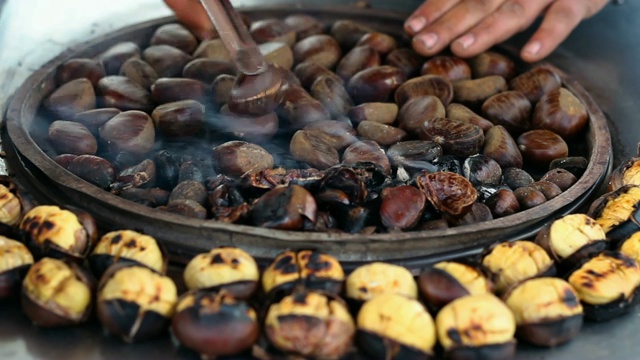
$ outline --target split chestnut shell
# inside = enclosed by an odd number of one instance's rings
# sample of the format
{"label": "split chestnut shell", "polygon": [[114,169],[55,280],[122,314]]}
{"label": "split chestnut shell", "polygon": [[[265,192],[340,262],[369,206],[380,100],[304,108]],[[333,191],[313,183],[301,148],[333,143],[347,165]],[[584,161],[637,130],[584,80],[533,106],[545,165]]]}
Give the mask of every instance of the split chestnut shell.
{"label": "split chestnut shell", "polygon": [[88,258],[91,269],[94,275],[99,279],[108,267],[116,263],[128,263],[146,266],[160,273],[165,273],[168,259],[156,240],[152,237],[132,230],[120,230],[110,232],[102,236]]}
{"label": "split chestnut shell", "polygon": [[474,265],[453,261],[443,261],[435,264],[430,268],[425,270],[418,276],[417,281],[419,290],[425,301],[430,308],[437,310],[454,300],[467,295],[474,295],[487,294],[493,292],[493,284],[486,274],[484,269]]}
{"label": "split chestnut shell", "polygon": [[624,185],[616,190],[602,195],[595,200],[591,205],[587,213],[591,217],[600,225],[606,234],[606,238],[614,244],[614,247],[621,241],[640,229],[640,212],[638,208],[640,207],[640,185]]}
{"label": "split chestnut shell", "polygon": [[19,293],[22,281],[31,265],[34,261],[33,257],[27,248],[21,243],[15,240],[10,239],[4,236],[0,236],[0,299],[11,297]]}

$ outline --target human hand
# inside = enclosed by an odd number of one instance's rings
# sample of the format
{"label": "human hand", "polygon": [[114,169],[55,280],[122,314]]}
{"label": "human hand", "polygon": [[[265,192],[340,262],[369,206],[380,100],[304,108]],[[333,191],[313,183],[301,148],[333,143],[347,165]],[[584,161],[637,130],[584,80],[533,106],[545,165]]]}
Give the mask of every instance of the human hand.
{"label": "human hand", "polygon": [[210,39],[215,37],[216,32],[204,9],[198,0],[164,0],[167,6],[173,10],[178,20],[186,26],[200,39]]}
{"label": "human hand", "polygon": [[478,54],[499,43],[503,42],[513,35],[528,28],[539,15],[543,15],[542,23],[522,49],[520,55],[523,60],[529,62],[538,61],[550,54],[570,33],[581,21],[592,16],[601,10],[610,0],[427,0],[405,21],[405,31],[413,37],[412,44],[417,53],[428,56],[436,54],[449,45],[454,54],[461,57],[470,57]]}

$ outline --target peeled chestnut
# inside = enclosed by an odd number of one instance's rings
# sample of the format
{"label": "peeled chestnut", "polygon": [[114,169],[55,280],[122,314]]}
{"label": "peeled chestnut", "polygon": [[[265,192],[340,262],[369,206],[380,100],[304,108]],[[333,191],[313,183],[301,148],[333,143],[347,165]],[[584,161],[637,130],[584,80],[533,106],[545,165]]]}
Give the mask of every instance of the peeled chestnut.
{"label": "peeled chestnut", "polygon": [[126,152],[141,155],[150,151],[153,147],[155,143],[155,129],[152,118],[147,114],[141,111],[132,110],[123,112],[115,116],[105,123],[99,130],[101,139],[106,142],[112,154],[117,154],[121,152]]}
{"label": "peeled chestnut", "polygon": [[0,299],[12,297],[20,292],[20,287],[27,272],[34,262],[33,256],[23,244],[15,240],[10,239],[4,236],[0,236]]}
{"label": "peeled chestnut", "polygon": [[550,224],[546,226],[536,234],[535,242],[544,248],[547,252],[558,264],[564,271],[571,269],[578,264],[604,250],[609,246],[604,230],[594,219],[584,214],[577,213],[567,215],[555,220]]}
{"label": "peeled chestnut", "polygon": [[282,296],[290,294],[295,288],[300,287],[317,290],[327,293],[337,295],[342,292],[345,276],[342,266],[337,259],[325,253],[315,250],[301,250],[297,251],[287,250],[277,255],[273,260],[265,269],[262,275],[262,286],[265,293],[273,300],[279,300]]}
{"label": "peeled chestnut", "polygon": [[357,336],[356,341],[359,348],[371,359],[434,359],[434,349],[437,338],[434,320],[419,301],[407,298],[397,294],[388,293],[377,296],[363,305],[357,316]]}
{"label": "peeled chestnut", "polygon": [[263,148],[257,145],[241,141],[232,141],[216,146],[213,150],[213,155],[214,167],[219,171],[229,176],[240,176],[248,172],[252,172],[273,167],[273,157]]}
{"label": "peeled chestnut", "polygon": [[638,225],[638,219],[639,215],[638,208],[640,204],[640,186],[636,185],[625,185],[614,191],[603,194],[593,201],[588,210],[587,215],[594,219],[599,224],[606,235],[607,239],[616,245],[640,229]]}
{"label": "peeled chestnut", "polygon": [[[640,185],[640,157],[633,157],[623,162],[616,168],[612,172],[609,178],[609,183],[607,187],[607,191],[613,191],[625,185]],[[578,174],[574,174],[575,176],[579,176]]]}
{"label": "peeled chestnut", "polygon": [[446,357],[454,360],[461,359],[513,359],[515,354],[516,344],[514,339],[516,324],[514,316],[509,308],[502,301],[492,294],[484,294],[480,295],[470,295],[459,298],[451,302],[441,309],[435,320],[439,343],[443,346]]}
{"label": "peeled chestnut", "polygon": [[88,257],[89,264],[93,274],[99,279],[111,265],[118,263],[123,263],[147,266],[159,273],[165,273],[168,259],[164,254],[157,241],[153,237],[131,230],[119,230],[106,233],[100,239],[91,253]]}
{"label": "peeled chestnut", "polygon": [[206,253],[201,253],[192,258],[184,269],[183,276],[187,288],[191,290],[208,290],[223,291],[231,295],[237,299],[249,299],[254,293],[258,285],[259,275],[258,265],[253,257],[242,249],[234,247],[217,247]]}
{"label": "peeled chestnut", "polygon": [[504,296],[505,302],[514,314],[516,321],[516,337],[539,346],[553,347],[567,342],[576,337],[581,329],[583,321],[583,308],[576,292],[569,283],[562,279],[549,277],[526,280],[512,289]]}
{"label": "peeled chestnut", "polygon": [[636,231],[631,235],[621,242],[621,244],[619,247],[619,251],[624,254],[630,257],[635,259],[636,261],[640,261],[640,231]]}
{"label": "peeled chestnut", "polygon": [[97,315],[101,323],[109,332],[120,337],[126,342],[130,343],[145,340],[157,336],[166,330],[173,315],[178,298],[177,288],[171,278],[162,275],[144,266],[118,264],[109,268],[102,277],[98,286],[97,299]]}
{"label": "peeled chestnut", "polygon": [[59,258],[69,258],[75,260],[83,259],[90,252],[97,237],[97,228],[95,221],[91,215],[83,211],[72,212],[52,205],[41,205],[35,207],[25,214],[20,224],[20,228],[24,233],[25,242],[36,257],[47,256]]}
{"label": "peeled chestnut", "polygon": [[257,342],[260,332],[260,328],[255,310],[243,300],[237,299],[225,291],[216,293],[201,291],[190,291],[181,296],[176,306],[176,310],[171,322],[171,331],[181,345],[198,353],[202,359],[214,359],[220,356],[228,356],[240,354],[249,349]]}
{"label": "peeled chestnut", "polygon": [[268,310],[265,320],[265,331],[268,341],[278,349],[286,353],[302,356],[306,358],[316,358],[337,360],[342,358],[350,348],[356,329],[354,322],[346,306],[341,299],[316,292],[305,290],[299,290],[285,297],[280,301],[271,305]]}
{"label": "peeled chestnut", "polygon": [[8,226],[12,227],[18,224],[21,220],[23,212],[28,210],[23,208],[22,201],[11,189],[4,185],[0,184],[0,223],[4,224]]}
{"label": "peeled chestnut", "polygon": [[578,269],[571,273],[568,280],[578,294],[584,308],[584,314],[586,319],[597,321],[605,321],[626,313],[637,303],[636,297],[640,281],[640,268],[636,260],[622,253],[615,251],[604,251],[581,265]]}
{"label": "peeled chestnut", "polygon": [[500,243],[486,249],[482,255],[482,264],[490,273],[496,286],[496,290],[499,294],[504,292],[514,285],[529,278],[555,275],[556,268],[552,260],[542,247],[531,241],[519,240]]}
{"label": "peeled chestnut", "polygon": [[417,282],[420,293],[425,300],[428,306],[435,310],[437,310],[454,300],[463,296],[472,295],[488,294],[492,292],[493,288],[493,284],[486,275],[484,270],[474,265],[453,261],[443,261],[435,264],[431,267],[422,271],[418,277]]}
{"label": "peeled chestnut", "polygon": [[38,327],[53,327],[77,325],[87,320],[92,308],[92,300],[93,282],[87,273],[77,264],[56,259],[45,257],[32,265],[26,275],[22,284],[22,308],[27,317]]}
{"label": "peeled chestnut", "polygon": [[373,262],[368,264],[359,266],[347,277],[346,282],[345,296],[348,299],[364,302],[383,294],[389,293],[401,295],[408,298],[416,299],[418,295],[417,286],[410,271],[405,267],[388,263],[378,262]]}

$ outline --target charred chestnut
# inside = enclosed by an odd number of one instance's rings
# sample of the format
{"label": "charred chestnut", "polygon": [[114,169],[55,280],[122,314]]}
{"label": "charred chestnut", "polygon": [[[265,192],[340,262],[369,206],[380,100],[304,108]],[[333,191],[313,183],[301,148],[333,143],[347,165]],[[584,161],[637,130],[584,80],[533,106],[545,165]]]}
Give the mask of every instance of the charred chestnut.
{"label": "charred chestnut", "polygon": [[423,171],[416,179],[419,188],[425,192],[427,199],[434,207],[437,210],[447,214],[455,218],[464,216],[470,209],[472,205],[477,199],[477,191],[468,179],[461,175],[455,173],[444,171],[433,173],[427,173]]}
{"label": "charred chestnut", "polygon": [[22,284],[22,308],[25,313],[34,324],[41,327],[52,327],[76,325],[87,320],[91,309],[93,284],[88,274],[76,264],[52,258],[43,258],[31,266]]}
{"label": "charred chestnut", "polygon": [[22,282],[29,268],[34,262],[33,256],[23,244],[15,240],[10,239],[4,236],[0,236],[0,299],[11,297],[19,293]]}
{"label": "charred chestnut", "polygon": [[382,294],[389,293],[398,294],[408,298],[417,299],[417,286],[410,271],[406,268],[401,266],[388,263],[378,262],[374,262],[360,266],[353,271],[346,279],[346,298],[362,302],[372,299]]}
{"label": "charred chestnut", "polygon": [[435,319],[439,343],[443,346],[446,357],[454,360],[465,359],[514,359],[516,342],[513,338],[516,330],[516,323],[513,313],[502,301],[492,294],[465,296],[457,299],[442,308]]}
{"label": "charred chestnut", "polygon": [[301,186],[297,185],[290,185],[286,187],[275,188],[266,193],[256,200],[252,207],[249,216],[253,225],[262,227],[286,230],[299,230],[303,228],[306,222],[315,222],[317,209],[317,205],[315,200],[309,192]]}
{"label": "charred chestnut", "polygon": [[101,237],[96,246],[88,258],[91,269],[96,278],[100,278],[111,264],[122,263],[141,265],[146,266],[160,273],[165,273],[168,259],[163,253],[155,238],[132,230],[119,230],[107,233]]}
{"label": "charred chestnut", "polygon": [[515,284],[530,278],[544,276],[554,276],[556,269],[554,263],[542,247],[531,241],[517,240],[518,241],[500,243],[487,249],[482,255],[482,264],[491,274],[496,285],[496,292],[502,293]]}
{"label": "charred chestnut", "polygon": [[162,275],[144,266],[118,264],[109,268],[102,277],[98,286],[97,301],[97,315],[102,325],[111,333],[130,343],[148,339],[158,335],[167,329],[170,319],[173,315],[178,298],[177,288],[171,278]]}
{"label": "charred chestnut", "polygon": [[293,289],[299,286],[309,289],[320,290],[327,293],[336,295],[340,293],[343,287],[344,279],[345,275],[341,265],[334,257],[316,250],[304,250],[296,251],[288,250],[279,254],[264,271],[262,277],[262,284],[264,292],[274,299],[278,299],[284,295],[291,293]]}
{"label": "charred chestnut", "polygon": [[613,170],[609,179],[608,191],[613,191],[618,189],[626,185],[640,185],[640,158],[635,157],[629,159],[621,164],[617,168]]}
{"label": "charred chestnut", "polygon": [[616,251],[605,251],[594,257],[585,263],[568,277],[568,281],[577,292],[583,306],[586,320],[605,321],[628,312],[637,301],[636,296],[640,281],[640,268],[635,259]]}
{"label": "charred chestnut", "polygon": [[358,330],[356,341],[361,350],[371,359],[432,359],[434,355],[434,348],[437,338],[434,320],[419,301],[396,294],[389,293],[380,295],[366,302],[359,311],[357,318],[357,326]]}
{"label": "charred chestnut", "polygon": [[172,332],[181,345],[198,352],[202,359],[214,359],[221,356],[237,355],[251,348],[258,340],[260,329],[255,310],[244,301],[236,299],[230,294],[224,291],[216,293],[201,291],[192,291],[184,294],[178,301],[175,314],[172,319],[171,326]]}
{"label": "charred chestnut", "polygon": [[270,343],[283,352],[303,356],[309,358],[332,359],[336,360],[342,358],[350,348],[356,329],[354,322],[345,304],[337,297],[332,297],[316,292],[306,290],[296,292],[271,305],[268,310],[265,320],[265,333]]}
{"label": "charred chestnut", "polygon": [[525,281],[512,288],[504,297],[506,303],[514,314],[516,321],[516,337],[539,346],[553,347],[569,341],[577,336],[581,329],[583,321],[583,308],[576,292],[569,283],[562,279],[549,277],[543,277]]}
{"label": "charred chestnut", "polygon": [[637,207],[640,206],[640,186],[636,185],[625,185],[614,191],[602,195],[595,200],[591,205],[587,213],[591,217],[601,226],[606,235],[606,238],[616,245],[640,229],[638,225],[638,218],[640,214]]}
{"label": "charred chestnut", "polygon": [[35,207],[25,214],[20,224],[20,228],[24,233],[26,245],[30,248],[36,257],[45,256],[60,258],[82,259],[90,252],[97,237],[97,227],[92,216],[85,212],[78,211],[77,213],[62,209],[57,206],[42,205]]}
{"label": "charred chestnut", "polygon": [[571,269],[585,260],[604,250],[609,247],[604,230],[594,219],[584,214],[577,213],[566,215],[554,221],[539,231],[535,238],[535,242],[544,248],[547,252],[559,265],[563,271]]}
{"label": "charred chestnut", "polygon": [[188,289],[193,290],[223,290],[237,299],[249,299],[253,294],[257,288],[259,277],[259,272],[258,267],[253,257],[243,250],[235,247],[219,247],[213,249],[207,253],[203,253],[195,256],[185,267],[183,275],[185,283]]}
{"label": "charred chestnut", "polygon": [[493,284],[485,274],[485,270],[473,265],[454,261],[443,261],[435,264],[431,267],[421,272],[417,279],[417,282],[420,293],[427,303],[432,309],[437,310],[454,300],[461,297],[469,295],[474,295],[487,294],[493,292]]}

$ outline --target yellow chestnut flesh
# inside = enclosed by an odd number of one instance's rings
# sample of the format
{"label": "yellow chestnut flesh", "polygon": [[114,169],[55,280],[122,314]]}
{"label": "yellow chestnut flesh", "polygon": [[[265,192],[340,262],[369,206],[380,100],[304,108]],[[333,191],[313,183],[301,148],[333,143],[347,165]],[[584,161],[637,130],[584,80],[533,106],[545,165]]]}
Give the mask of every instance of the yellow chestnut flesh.
{"label": "yellow chestnut flesh", "polygon": [[356,269],[347,277],[346,284],[346,296],[352,299],[364,301],[369,300],[380,294],[387,293],[393,293],[405,296],[413,299],[417,299],[417,285],[408,269],[401,266],[379,262],[374,262],[369,264],[361,266]]}
{"label": "yellow chestnut flesh", "polygon": [[33,264],[34,258],[27,248],[21,243],[3,236],[0,236],[0,274],[13,269],[26,265]]}
{"label": "yellow chestnut flesh", "polygon": [[73,255],[81,255],[86,249],[88,245],[87,233],[75,214],[70,211],[61,209],[56,206],[48,206],[44,205],[35,207],[25,215],[20,225],[20,229],[26,232],[28,237],[40,246],[47,242]]}
{"label": "yellow chestnut flesh", "polygon": [[164,272],[164,258],[162,253],[155,238],[130,230],[122,230],[106,233],[99,241],[91,255],[108,255],[113,257],[115,262],[121,258],[133,260],[150,268],[158,272]]}
{"label": "yellow chestnut flesh", "polygon": [[602,228],[595,220],[584,214],[570,214],[554,221],[551,226],[549,236],[550,246],[555,255],[562,259],[570,256],[586,245],[596,241],[604,240],[606,236]]}
{"label": "yellow chestnut flesh", "polygon": [[20,221],[21,214],[22,210],[21,204],[19,198],[12,193],[6,186],[0,184],[0,222],[12,226],[17,225]]}
{"label": "yellow chestnut flesh", "polygon": [[497,245],[483,258],[482,263],[490,272],[496,276],[496,291],[503,292],[509,287],[525,279],[541,275],[553,265],[553,261],[541,246],[529,241],[519,240],[517,241],[501,243]]}
{"label": "yellow chestnut flesh", "polygon": [[467,291],[471,295],[477,295],[490,293],[492,286],[489,280],[476,268],[462,263],[449,261],[443,261],[445,262],[440,262],[434,265],[434,268],[440,269],[446,272],[458,281]]}

